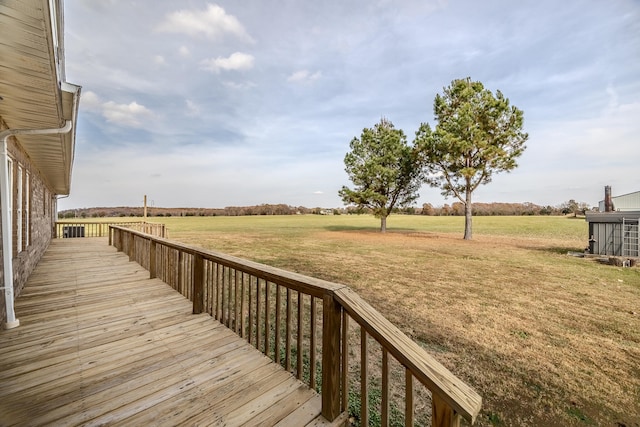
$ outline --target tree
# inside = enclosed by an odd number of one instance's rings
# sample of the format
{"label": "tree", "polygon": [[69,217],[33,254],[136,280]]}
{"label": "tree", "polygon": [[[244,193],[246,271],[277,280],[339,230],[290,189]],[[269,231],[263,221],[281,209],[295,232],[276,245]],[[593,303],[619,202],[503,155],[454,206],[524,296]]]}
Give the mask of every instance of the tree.
{"label": "tree", "polygon": [[407,207],[419,197],[417,191],[420,187],[422,182],[421,166],[417,163],[419,159],[414,147],[410,146],[403,131],[395,128],[389,120],[384,118],[371,129],[365,127],[360,138],[354,137],[350,143],[350,150],[344,158],[345,170],[354,185],[354,189],[343,186],[339,193],[344,203],[356,205],[360,208],[370,208],[375,216],[381,219],[381,232],[386,232],[386,220],[394,207]]}
{"label": "tree", "polygon": [[579,214],[584,215],[586,211],[590,210],[591,208],[589,204],[585,202],[577,202],[573,199],[568,200],[570,201],[564,202],[560,206],[561,212],[565,215],[572,213],[575,218]]}
{"label": "tree", "polygon": [[464,239],[472,239],[472,193],[481,185],[491,182],[493,174],[505,171],[509,172],[517,166],[516,159],[523,153],[528,135],[522,131],[523,121],[523,112],[510,104],[508,99],[498,90],[495,95],[480,83],[467,78],[453,81],[449,87],[444,88],[444,93],[436,95],[434,102],[434,112],[437,123],[434,131],[428,124],[422,123],[416,134],[415,144],[419,149],[425,163],[426,180],[432,187],[439,187],[445,197],[454,196],[464,204],[465,212],[465,226]]}
{"label": "tree", "polygon": [[435,213],[433,206],[429,203],[424,203],[422,207],[422,215],[432,216],[436,214]]}
{"label": "tree", "polygon": [[560,207],[562,209],[562,213],[565,215],[572,213],[573,213],[575,217],[578,209],[578,203],[573,199],[568,200],[570,201],[564,202],[562,203]]}

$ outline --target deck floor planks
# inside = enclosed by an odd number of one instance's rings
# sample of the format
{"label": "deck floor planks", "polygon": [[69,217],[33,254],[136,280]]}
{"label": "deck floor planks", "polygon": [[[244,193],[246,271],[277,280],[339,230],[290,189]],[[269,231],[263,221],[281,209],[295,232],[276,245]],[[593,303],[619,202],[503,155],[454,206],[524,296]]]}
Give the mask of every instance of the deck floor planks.
{"label": "deck floor planks", "polygon": [[[114,368],[104,364],[94,364],[90,362],[82,371],[82,386],[84,395],[90,395],[121,384],[125,380],[138,378],[163,366],[166,362],[166,349],[158,348],[144,354],[145,358],[141,359],[136,359],[132,362],[124,360]],[[71,399],[69,403],[77,400],[75,394],[70,396],[61,395],[57,390],[73,378],[64,376],[57,380],[45,382],[35,394],[32,389],[30,394],[43,398],[41,402],[34,402],[38,409],[45,411],[54,410],[56,405],[65,398]],[[174,354],[175,360],[186,359],[197,361],[195,352],[208,352],[204,347],[212,344],[212,341],[201,342],[201,348],[195,348],[190,352],[186,350],[183,354]],[[230,336],[225,340],[217,340],[216,345],[223,346],[228,342],[238,344],[234,337]],[[13,395],[8,398],[9,403]],[[51,394],[46,392],[52,390]],[[47,374],[43,371],[43,376]]]}
{"label": "deck floor planks", "polygon": [[206,315],[191,315],[191,302],[157,279],[148,279],[148,272],[108,245],[105,238],[53,240],[16,303],[16,313],[22,324],[19,328],[0,332],[0,397],[0,425],[99,425],[103,424],[134,425],[196,425],[235,425],[256,424],[269,425],[285,419],[284,425],[304,425],[319,414],[318,395],[221,324]]}
{"label": "deck floor planks", "polygon": [[[194,414],[205,420],[215,419],[215,413],[224,409],[223,401],[237,399],[236,393],[246,393],[243,388],[254,387],[259,388],[261,382],[270,381],[279,376],[281,382],[288,379],[288,374],[266,360],[261,363],[256,359],[250,363],[245,364],[242,368],[242,375],[230,375],[221,381],[208,381],[198,390],[193,389],[180,395],[179,412],[167,407],[162,408],[154,407],[141,412],[130,419],[139,425],[147,425],[153,421],[160,422],[164,425],[174,425],[183,424],[188,420],[190,425],[203,425],[202,420],[196,424]],[[260,381],[256,381],[248,375],[260,377]],[[203,403],[207,405],[205,409],[201,408]],[[199,407],[197,411],[192,410]],[[242,396],[246,399],[249,396]]]}

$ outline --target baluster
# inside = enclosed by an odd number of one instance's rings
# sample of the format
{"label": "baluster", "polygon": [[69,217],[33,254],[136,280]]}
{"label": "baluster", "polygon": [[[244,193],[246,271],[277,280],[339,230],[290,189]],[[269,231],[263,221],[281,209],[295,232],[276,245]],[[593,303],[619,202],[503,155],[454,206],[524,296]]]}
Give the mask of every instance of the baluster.
{"label": "baluster", "polygon": [[156,276],[156,243],[154,240],[150,240],[149,255],[149,275],[150,279],[154,279]]}
{"label": "baluster", "polygon": [[291,346],[292,324],[292,306],[291,289],[287,288],[286,291],[286,327],[285,350],[285,367],[288,372],[291,372]]}
{"label": "baluster", "polygon": [[310,310],[311,308],[310,327],[310,350],[309,348],[310,356],[310,373],[309,386],[313,389],[315,389],[316,381],[316,326],[317,328],[316,319],[316,297],[311,296],[311,303]]}
{"label": "baluster", "polygon": [[246,337],[245,328],[245,313],[246,309],[245,300],[245,281],[244,272],[242,272],[241,275],[241,315],[240,319],[241,325],[240,324],[241,333],[241,337],[244,338]]}
{"label": "baluster", "polygon": [[218,263],[216,263],[215,270],[216,270],[215,275],[216,302],[216,319],[222,324],[222,306],[223,302],[222,293],[223,288],[222,285],[222,266]]}
{"label": "baluster", "polygon": [[388,427],[389,423],[389,369],[388,352],[385,347],[382,350],[382,382],[381,415],[382,427]]}
{"label": "baluster", "polygon": [[186,293],[184,287],[183,279],[184,277],[183,271],[184,257],[182,250],[177,250],[178,254],[177,265],[177,282],[176,287],[178,291],[179,292],[183,295],[187,294]]}
{"label": "baluster", "polygon": [[360,327],[361,339],[361,359],[360,363],[361,377],[360,379],[361,383],[360,397],[361,401],[361,412],[360,417],[362,426],[368,426],[368,377],[367,336],[366,332],[362,326]]}
{"label": "baluster", "polygon": [[254,312],[252,308],[253,304],[253,287],[251,284],[251,276],[249,276],[248,281],[248,304],[249,314],[248,337],[248,341],[251,345],[252,340],[253,332]]}
{"label": "baluster", "polygon": [[274,360],[279,365],[281,358],[280,359],[281,323],[281,286],[276,283],[276,300],[275,307],[276,311],[275,316],[275,350],[274,348],[275,356]]}
{"label": "baluster", "polygon": [[226,273],[227,267],[222,264],[221,279],[221,313],[220,322],[226,325],[226,310],[225,306],[227,297],[227,290],[225,285],[226,277]]}
{"label": "baluster", "polygon": [[342,314],[342,318],[341,357],[341,378],[342,400],[341,411],[345,411],[348,410],[349,381],[348,383],[349,369],[348,359],[349,353],[348,339],[349,317],[347,312],[343,309]]}
{"label": "baluster", "polygon": [[303,311],[303,294],[300,292],[298,292],[297,322],[297,378],[302,381],[303,375]]}
{"label": "baluster", "polygon": [[255,345],[258,350],[260,350],[261,340],[261,306],[260,301],[261,303],[260,294],[260,279],[256,277],[256,343]]}
{"label": "baluster", "polygon": [[236,334],[240,335],[239,309],[239,301],[238,297],[239,293],[239,279],[240,275],[238,271],[234,269],[234,330]]}
{"label": "baluster", "polygon": [[405,368],[405,427],[414,427],[414,411],[413,376],[410,370]]}
{"label": "baluster", "polygon": [[264,354],[269,357],[270,349],[270,288],[270,282],[265,280],[265,324],[264,347]]}
{"label": "baluster", "polygon": [[231,328],[232,302],[232,295],[233,291],[232,282],[233,282],[232,277],[232,267],[226,267],[227,274],[226,277],[227,299],[226,318],[226,323],[225,323],[228,328]]}
{"label": "baluster", "polygon": [[129,256],[129,261],[133,261],[135,256],[134,241],[135,237],[133,233],[129,232],[129,238],[128,242],[129,246],[128,248]]}

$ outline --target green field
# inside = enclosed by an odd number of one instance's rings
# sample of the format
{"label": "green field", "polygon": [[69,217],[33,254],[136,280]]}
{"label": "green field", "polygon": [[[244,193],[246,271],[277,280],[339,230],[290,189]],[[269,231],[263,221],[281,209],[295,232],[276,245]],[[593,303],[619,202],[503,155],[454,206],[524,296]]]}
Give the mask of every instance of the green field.
{"label": "green field", "polygon": [[[284,236],[303,236],[315,231],[345,231],[354,230],[366,232],[375,232],[379,230],[380,220],[368,215],[335,215],[331,216],[311,215],[291,216],[210,217],[180,217],[150,218],[151,221],[162,222],[177,233],[202,231],[227,233],[244,232]],[[532,238],[545,238],[553,240],[572,241],[580,247],[586,245],[588,228],[584,218],[579,218],[552,216],[482,216],[473,218],[474,235]],[[449,233],[462,235],[464,230],[464,217],[444,216],[391,215],[388,221],[389,233]]]}
{"label": "green field", "polygon": [[390,216],[386,235],[378,233],[379,221],[371,216],[294,216],[153,218],[167,224],[170,238],[327,280],[347,284],[457,375],[473,386],[483,397],[483,412],[476,425],[534,426],[581,425],[640,426],[640,269],[614,267],[567,255],[567,251],[581,251],[587,244],[587,223],[582,219],[559,217],[474,217],[474,241],[462,241],[464,217]]}

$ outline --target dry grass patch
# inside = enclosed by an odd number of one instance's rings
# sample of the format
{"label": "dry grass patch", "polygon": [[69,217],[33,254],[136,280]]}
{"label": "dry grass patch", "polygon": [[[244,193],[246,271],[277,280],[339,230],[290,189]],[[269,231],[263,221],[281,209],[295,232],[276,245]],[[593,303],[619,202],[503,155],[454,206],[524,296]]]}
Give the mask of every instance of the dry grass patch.
{"label": "dry grass patch", "polygon": [[[197,230],[180,230],[177,220],[171,227],[172,238],[313,276],[349,285],[456,374],[475,387],[484,399],[483,414],[477,425],[581,425],[640,426],[640,268],[624,269],[566,256],[566,249],[579,250],[586,244],[586,224],[565,219],[567,231],[557,219],[549,219],[548,228],[540,219],[518,218],[491,219],[483,234],[477,225],[475,241],[464,242],[459,231],[454,234],[430,230],[458,226],[440,222],[429,228],[429,218],[403,219],[402,227],[385,235],[377,234],[375,220],[332,218],[322,220],[298,218],[278,219],[275,224],[249,218],[218,222],[207,229],[202,223]],[[499,221],[503,221],[505,233],[499,234]],[[574,231],[584,225],[584,234]]]}

